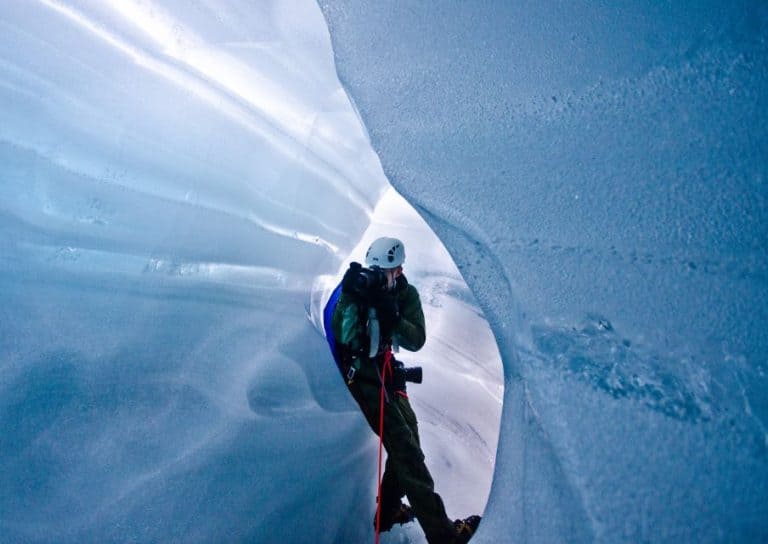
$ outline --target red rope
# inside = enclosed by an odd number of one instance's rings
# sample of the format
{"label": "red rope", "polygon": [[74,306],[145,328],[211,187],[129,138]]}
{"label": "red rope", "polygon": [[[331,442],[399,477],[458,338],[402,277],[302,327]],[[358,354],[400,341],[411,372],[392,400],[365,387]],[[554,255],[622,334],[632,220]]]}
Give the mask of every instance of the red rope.
{"label": "red rope", "polygon": [[379,424],[379,436],[378,469],[378,483],[377,500],[376,523],[376,536],[375,540],[376,544],[380,544],[380,529],[382,496],[381,498],[382,482],[383,431],[384,427],[385,395],[385,382],[389,374],[391,374],[391,351],[387,350],[384,355],[384,358],[381,377],[380,401]]}

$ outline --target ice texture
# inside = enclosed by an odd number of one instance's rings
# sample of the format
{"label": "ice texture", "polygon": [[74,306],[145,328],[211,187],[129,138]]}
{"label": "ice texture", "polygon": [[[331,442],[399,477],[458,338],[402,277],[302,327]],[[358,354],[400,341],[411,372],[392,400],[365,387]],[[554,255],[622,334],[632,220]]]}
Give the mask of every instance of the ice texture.
{"label": "ice texture", "polygon": [[[425,383],[411,389],[429,466],[452,517],[485,513],[475,542],[763,542],[768,540],[767,213],[768,9],[763,2],[436,2],[181,0],[5,0],[0,7],[0,542],[371,542],[377,443],[341,382],[319,331],[319,310],[340,272],[378,235],[399,235],[407,244],[406,272],[424,299],[429,341],[422,352],[402,358],[425,367]],[[417,525],[386,534],[383,542],[425,542]]]}
{"label": "ice texture", "polygon": [[[431,341],[418,356],[403,361],[424,366],[426,384],[412,392],[430,465],[453,516],[484,510],[492,479],[502,401],[502,365],[492,333],[456,267],[429,227],[390,187],[358,115],[336,75],[329,34],[319,6],[313,2],[9,1],[0,4],[0,542],[362,542],[371,538],[375,502],[377,442],[343,384],[316,321],[325,289],[382,229],[405,240],[408,248],[407,275],[424,297]],[[421,531],[413,525],[393,536],[423,543]],[[449,307],[454,319],[441,318]]]}
{"label": "ice texture", "polygon": [[322,0],[331,33],[339,76],[356,103],[390,182],[423,216],[445,244],[490,321],[504,360],[506,384],[500,443],[492,493],[477,542],[760,542],[768,539],[768,392],[767,185],[768,10],[764,2],[407,2],[394,5],[375,1]]}

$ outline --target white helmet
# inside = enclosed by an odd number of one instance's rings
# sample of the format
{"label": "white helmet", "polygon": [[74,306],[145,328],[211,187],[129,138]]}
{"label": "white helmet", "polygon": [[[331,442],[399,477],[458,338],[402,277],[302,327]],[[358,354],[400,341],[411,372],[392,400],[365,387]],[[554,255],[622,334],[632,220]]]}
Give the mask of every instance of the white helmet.
{"label": "white helmet", "polygon": [[399,239],[383,237],[377,239],[372,243],[367,252],[365,258],[365,263],[367,267],[378,266],[383,269],[392,269],[402,265],[405,259],[404,245]]}

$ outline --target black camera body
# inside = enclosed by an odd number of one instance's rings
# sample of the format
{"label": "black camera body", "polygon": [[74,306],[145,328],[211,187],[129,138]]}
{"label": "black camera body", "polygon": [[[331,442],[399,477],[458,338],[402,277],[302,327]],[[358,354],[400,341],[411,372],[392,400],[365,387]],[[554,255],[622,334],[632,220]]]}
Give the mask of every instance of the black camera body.
{"label": "black camera body", "polygon": [[352,263],[352,265],[357,265],[356,270],[350,279],[349,290],[358,296],[364,298],[370,298],[376,294],[387,290],[388,280],[386,273],[376,265],[370,268],[363,267],[357,263]]}
{"label": "black camera body", "polygon": [[405,366],[402,361],[394,360],[392,369],[393,375],[393,382],[400,385],[403,389],[405,387],[405,383],[409,382],[417,384],[421,384],[423,379],[423,374],[422,367],[418,366],[410,367]]}

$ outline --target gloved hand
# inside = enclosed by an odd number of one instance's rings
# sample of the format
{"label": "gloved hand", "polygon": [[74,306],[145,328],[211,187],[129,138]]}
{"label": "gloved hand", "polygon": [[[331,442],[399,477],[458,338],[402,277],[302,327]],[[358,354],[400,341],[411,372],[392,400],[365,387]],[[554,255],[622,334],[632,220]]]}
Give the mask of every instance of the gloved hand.
{"label": "gloved hand", "polygon": [[393,358],[391,362],[392,366],[392,375],[388,385],[388,389],[390,393],[397,391],[406,391],[406,373],[404,365],[401,361],[398,361]]}
{"label": "gloved hand", "polygon": [[354,294],[355,290],[354,288],[358,277],[362,268],[362,264],[355,262],[351,262],[349,267],[347,271],[346,271],[342,280],[342,292],[350,294]]}
{"label": "gloved hand", "polygon": [[401,274],[396,278],[394,292],[399,293],[403,292],[408,286],[408,282],[405,275]]}
{"label": "gloved hand", "polygon": [[401,318],[397,301],[397,297],[392,293],[388,292],[381,292],[376,295],[373,301],[373,305],[376,310],[377,317],[380,325],[382,334],[386,337],[391,336],[392,332],[399,322]]}

